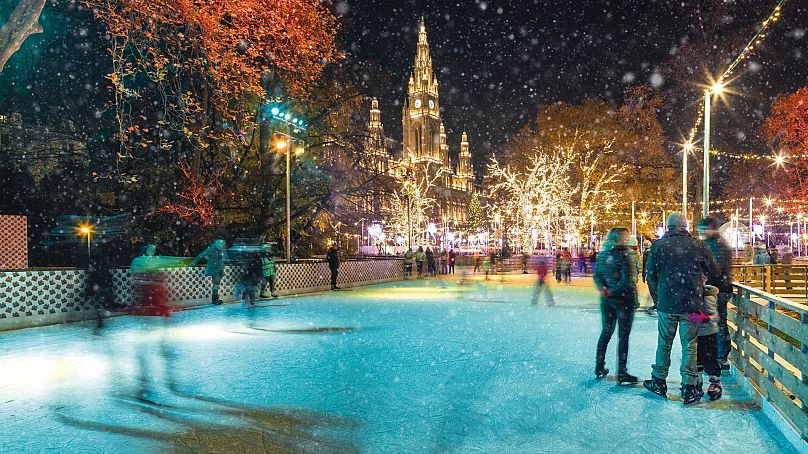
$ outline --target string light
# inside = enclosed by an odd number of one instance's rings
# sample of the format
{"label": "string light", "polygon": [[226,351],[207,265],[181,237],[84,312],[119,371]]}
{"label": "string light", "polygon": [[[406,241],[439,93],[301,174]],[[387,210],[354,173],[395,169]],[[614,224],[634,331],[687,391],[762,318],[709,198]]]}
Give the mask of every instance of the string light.
{"label": "string light", "polygon": [[[760,28],[735,59],[715,82],[712,86],[711,91],[713,91],[719,87],[722,92],[735,68],[754,51],[757,46],[761,43],[766,35],[765,32],[769,26],[778,20],[783,7],[787,0],[780,0],[770,14],[761,24]],[[703,103],[699,103],[700,107],[696,119],[695,123],[689,133],[687,143],[694,143],[696,135],[702,123],[704,115],[704,107]]]}

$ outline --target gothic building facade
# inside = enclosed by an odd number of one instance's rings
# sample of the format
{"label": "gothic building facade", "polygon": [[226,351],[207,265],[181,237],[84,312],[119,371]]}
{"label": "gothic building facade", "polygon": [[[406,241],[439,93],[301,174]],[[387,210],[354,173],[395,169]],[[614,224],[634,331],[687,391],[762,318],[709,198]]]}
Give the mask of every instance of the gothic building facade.
{"label": "gothic building facade", "polygon": [[456,160],[452,158],[440,109],[440,94],[438,81],[434,74],[425,25],[422,19],[419,25],[419,32],[413,70],[408,81],[408,91],[402,107],[402,137],[400,151],[389,147],[384,135],[384,128],[377,98],[372,100],[368,128],[368,144],[366,148],[368,163],[379,172],[387,172],[403,176],[406,171],[423,172],[432,183],[430,198],[436,200],[429,218],[439,225],[445,224],[454,228],[462,228],[466,221],[466,209],[474,189],[474,177],[468,137],[465,131],[461,134]]}

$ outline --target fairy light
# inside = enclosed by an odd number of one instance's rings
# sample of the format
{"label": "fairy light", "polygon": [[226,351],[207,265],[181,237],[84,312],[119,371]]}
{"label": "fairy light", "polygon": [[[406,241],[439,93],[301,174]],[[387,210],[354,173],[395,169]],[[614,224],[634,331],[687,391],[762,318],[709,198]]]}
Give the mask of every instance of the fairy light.
{"label": "fairy light", "polygon": [[[722,92],[728,80],[737,66],[750,55],[763,40],[766,35],[765,32],[771,25],[779,19],[783,7],[787,0],[780,0],[766,19],[762,22],[758,31],[741,51],[735,59],[725,70],[712,86],[710,90],[715,94]],[[698,103],[700,104],[695,123],[689,133],[687,143],[693,143],[703,120],[704,114],[704,108],[703,103]],[[715,89],[721,89],[717,93]]]}

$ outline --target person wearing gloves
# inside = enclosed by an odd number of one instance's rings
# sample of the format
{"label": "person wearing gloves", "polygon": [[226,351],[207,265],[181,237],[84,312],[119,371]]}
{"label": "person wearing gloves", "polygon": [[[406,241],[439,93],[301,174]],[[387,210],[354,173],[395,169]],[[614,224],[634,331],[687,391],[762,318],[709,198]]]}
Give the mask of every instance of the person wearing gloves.
{"label": "person wearing gloves", "polygon": [[195,266],[203,260],[207,262],[205,270],[205,275],[211,277],[212,287],[211,302],[215,305],[222,305],[219,295],[219,289],[224,273],[224,266],[227,259],[227,244],[225,240],[221,239],[217,239],[191,261],[191,266]]}

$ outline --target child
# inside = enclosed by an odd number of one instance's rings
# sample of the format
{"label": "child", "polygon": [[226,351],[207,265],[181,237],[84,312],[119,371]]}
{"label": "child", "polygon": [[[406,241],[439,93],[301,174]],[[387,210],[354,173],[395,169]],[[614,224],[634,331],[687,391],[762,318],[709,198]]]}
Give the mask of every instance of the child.
{"label": "child", "polygon": [[239,296],[243,307],[255,307],[255,303],[257,288],[262,278],[262,262],[260,256],[254,254],[247,259],[244,264],[244,270],[237,285],[238,291],[237,296]]}
{"label": "child", "polygon": [[547,293],[547,306],[554,306],[555,302],[551,291],[546,283],[546,277],[549,271],[545,260],[542,256],[539,260],[537,268],[537,281],[536,286],[532,300],[531,305],[535,307],[538,303],[542,293]]}
{"label": "child", "polygon": [[[263,281],[261,285],[261,297],[266,298],[270,297],[274,299],[278,297],[275,291],[275,278],[276,270],[273,252],[272,249],[272,245],[266,244],[261,247],[260,255],[262,266],[262,275]],[[266,294],[266,287],[268,287],[270,291],[269,295]]]}
{"label": "child", "polygon": [[[697,390],[700,396],[704,395],[702,377],[702,371],[708,375],[710,383],[707,393],[711,402],[720,399],[722,395],[722,386],[720,378],[721,372],[717,354],[717,336],[718,330],[717,297],[719,292],[719,288],[709,285],[705,285],[704,293],[703,314],[694,314],[690,317],[696,317],[701,320],[698,333],[697,364],[699,375]],[[706,283],[706,276],[703,281]]]}

